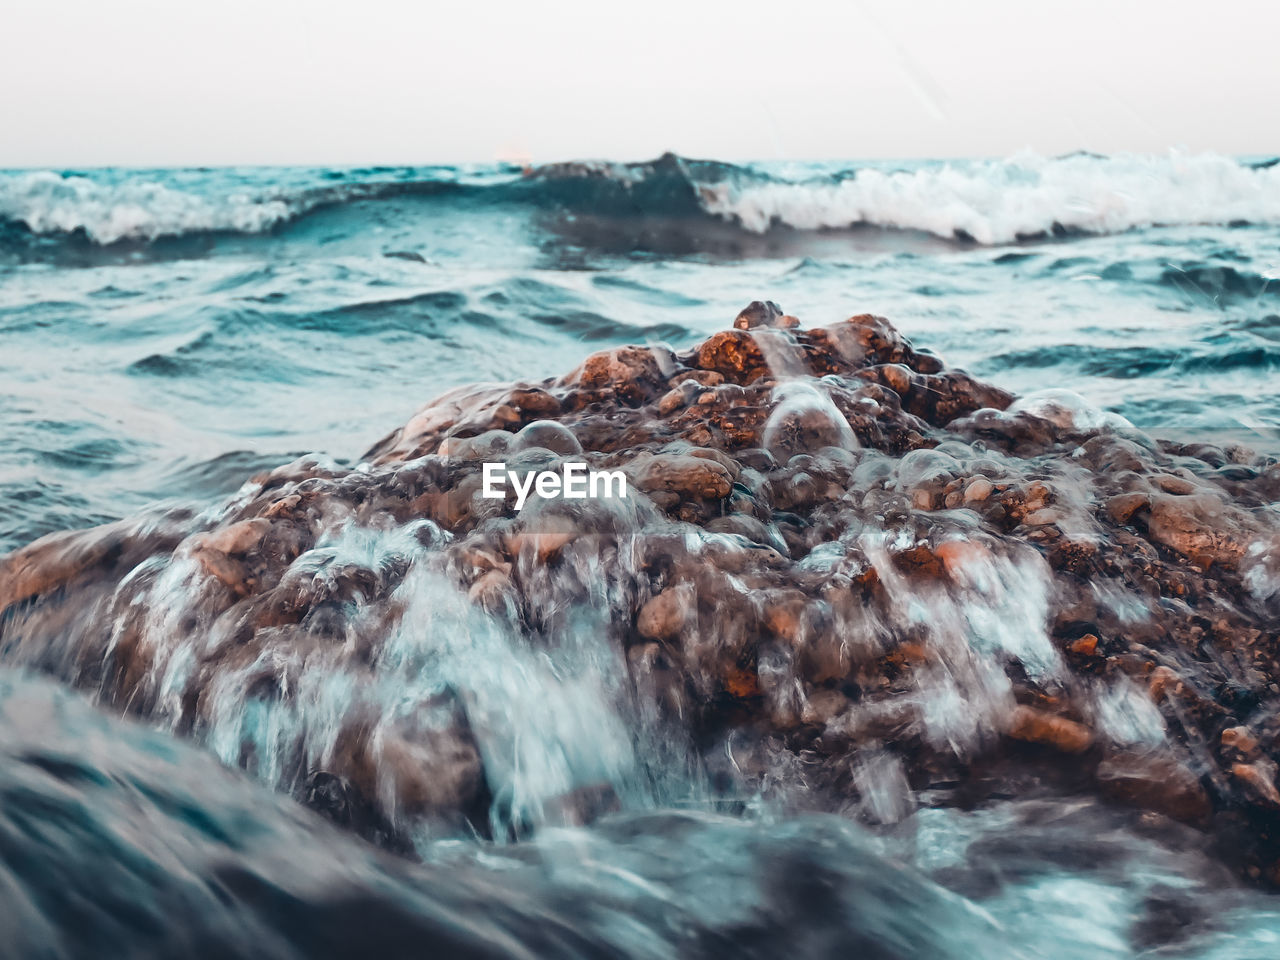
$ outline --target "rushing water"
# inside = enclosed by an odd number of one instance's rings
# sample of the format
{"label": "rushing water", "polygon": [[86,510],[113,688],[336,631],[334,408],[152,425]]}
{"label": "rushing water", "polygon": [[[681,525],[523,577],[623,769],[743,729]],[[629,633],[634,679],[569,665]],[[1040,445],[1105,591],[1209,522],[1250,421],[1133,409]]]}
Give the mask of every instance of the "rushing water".
{"label": "rushing water", "polygon": [[[1212,157],[1080,157],[963,164],[731,165],[666,158],[651,165],[482,168],[0,172],[0,552],[48,532],[112,521],[164,500],[213,510],[252,473],[312,452],[347,463],[432,397],[457,384],[559,375],[595,348],[626,343],[690,344],[725,326],[747,300],[769,298],[811,325],[859,312],[884,313],[918,344],[1016,393],[1064,387],[1149,432],[1280,449],[1280,165]],[[865,801],[846,818],[778,816],[775,796],[723,797],[681,739],[626,694],[620,655],[599,639],[607,595],[583,605],[565,584],[546,583],[554,645],[535,651],[453,589],[415,530],[366,529],[335,518],[330,535],[291,568],[308,577],[348,559],[374,569],[410,564],[396,593],[406,613],[372,665],[339,650],[299,673],[303,691],[286,705],[251,697],[255,665],[217,680],[202,750],[179,743],[182,686],[196,657],[181,617],[200,587],[190,558],[136,574],[147,581],[146,638],[158,647],[152,731],[125,724],[19,670],[44,655],[5,649],[0,687],[0,860],[12,955],[72,954],[319,955],[350,950],[485,956],[801,955],[1067,957],[1280,955],[1280,918],[1273,900],[1243,890],[1205,853],[1200,835],[1093,805],[1021,801],[970,813],[914,808],[895,760],[871,758],[852,774]],[[400,860],[373,851],[269,790],[297,791],[295,764],[331,755],[350,714],[369,715],[383,768],[413,770],[413,749],[447,750],[447,714],[464,704],[489,783],[492,842],[470,838],[455,824],[430,824]],[[1052,675],[1057,655],[1044,633],[1044,577],[1036,555],[974,567],[964,590],[918,594],[880,569],[898,619],[928,627],[946,668],[922,692],[928,736],[961,752],[987,732],[985,713],[1009,694],[997,656]],[[1160,718],[1122,690],[1099,691],[1099,712],[1118,737],[1161,737]],[[604,783],[619,811],[586,828],[549,814],[559,797]],[[830,402],[803,383],[779,386],[778,418]],[[924,457],[898,469],[931,470]]]}

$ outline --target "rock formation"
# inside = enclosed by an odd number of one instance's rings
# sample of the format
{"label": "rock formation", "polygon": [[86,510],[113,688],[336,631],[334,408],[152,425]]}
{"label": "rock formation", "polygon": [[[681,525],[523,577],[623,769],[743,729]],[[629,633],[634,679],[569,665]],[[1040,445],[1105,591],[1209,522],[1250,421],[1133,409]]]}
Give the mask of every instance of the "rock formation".
{"label": "rock formation", "polygon": [[[597,353],[556,381],[453,391],[437,399],[348,468],[307,458],[252,479],[229,504],[203,514],[175,511],[40,540],[0,563],[0,646],[6,659],[68,679],[113,706],[193,736],[362,833],[397,846],[421,823],[469,824],[483,832],[519,828],[520,817],[588,818],[618,802],[608,782],[628,760],[598,760],[599,785],[570,776],[531,803],[504,794],[503,759],[486,745],[495,726],[556,705],[479,696],[414,637],[440,628],[477,656],[509,658],[515,684],[541,669],[538,654],[587,629],[616,656],[628,723],[681,731],[713,795],[763,794],[787,805],[891,822],[923,804],[971,805],[1016,795],[1097,795],[1210,831],[1223,857],[1249,877],[1280,885],[1280,511],[1280,463],[1239,448],[1153,439],[1061,390],[1019,400],[911,346],[884,318],[866,315],[807,331],[773,303],[753,303],[729,329],[688,350],[632,346]],[[481,496],[481,462],[502,461],[511,469],[555,469],[569,459],[628,476],[627,500],[543,500],[524,507]],[[582,688],[601,681],[580,658]],[[496,630],[516,645],[481,642]]]}

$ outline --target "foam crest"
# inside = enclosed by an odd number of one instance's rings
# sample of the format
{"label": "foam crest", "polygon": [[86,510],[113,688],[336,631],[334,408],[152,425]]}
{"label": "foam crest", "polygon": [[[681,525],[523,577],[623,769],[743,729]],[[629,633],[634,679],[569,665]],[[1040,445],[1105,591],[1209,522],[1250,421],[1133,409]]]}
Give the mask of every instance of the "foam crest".
{"label": "foam crest", "polygon": [[195,233],[227,231],[245,233],[260,233],[291,217],[296,212],[286,200],[256,198],[245,192],[206,197],[147,179],[130,179],[116,183],[106,183],[80,176],[66,176],[50,171],[34,171],[0,179],[0,218],[22,223],[35,234],[83,232],[90,240],[104,245],[124,240],[149,240]]}
{"label": "foam crest", "polygon": [[967,237],[983,244],[1009,243],[1019,238],[1066,232],[1105,234],[1152,226],[1280,222],[1280,166],[1253,169],[1224,156],[1171,154],[1160,156],[1119,155],[1108,157],[1077,155],[1051,159],[1027,152],[1003,159],[905,171],[859,170],[853,178],[836,181],[719,183],[703,187],[700,195],[707,211],[759,233],[779,224],[803,230],[835,229],[867,225],[922,231],[946,238]]}

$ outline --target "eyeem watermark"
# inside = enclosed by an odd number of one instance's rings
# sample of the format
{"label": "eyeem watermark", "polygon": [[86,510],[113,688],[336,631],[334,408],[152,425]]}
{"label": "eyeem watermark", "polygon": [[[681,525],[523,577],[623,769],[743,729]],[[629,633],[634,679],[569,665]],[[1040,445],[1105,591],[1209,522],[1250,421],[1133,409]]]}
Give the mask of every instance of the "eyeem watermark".
{"label": "eyeem watermark", "polygon": [[507,469],[503,462],[485,462],[483,466],[482,497],[500,499],[507,497],[507,484],[515,491],[515,510],[520,512],[531,492],[544,499],[626,498],[627,494],[627,482],[625,474],[620,471],[593,471],[584,462],[565,462],[559,473],[551,470],[527,472],[521,475]]}

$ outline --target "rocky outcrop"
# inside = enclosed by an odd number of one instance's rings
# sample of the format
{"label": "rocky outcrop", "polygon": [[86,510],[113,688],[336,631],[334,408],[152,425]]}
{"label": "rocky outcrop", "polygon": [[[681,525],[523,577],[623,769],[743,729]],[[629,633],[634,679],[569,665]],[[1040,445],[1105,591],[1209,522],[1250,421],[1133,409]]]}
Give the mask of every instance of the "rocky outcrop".
{"label": "rocky outcrop", "polygon": [[[884,319],[867,315],[806,331],[774,304],[754,302],[729,329],[686,351],[631,346],[597,353],[558,381],[449,392],[369,450],[356,469],[306,459],[257,477],[224,509],[44,538],[0,565],[3,656],[66,677],[113,704],[218,744],[224,759],[270,773],[282,786],[365,833],[393,843],[424,818],[498,829],[491,810],[503,801],[484,736],[498,714],[450,684],[424,686],[404,634],[424,595],[423,568],[463,598],[457,631],[498,624],[532,651],[553,645],[589,609],[626,672],[632,722],[682,731],[709,781],[728,794],[759,790],[787,804],[883,818],[925,804],[965,804],[1029,793],[1091,794],[1210,830],[1226,858],[1248,876],[1280,884],[1280,660],[1280,463],[1239,448],[1154,440],[1065,392],[1018,399],[915,348]],[[552,469],[570,459],[629,477],[627,499],[515,501],[482,496],[481,463],[500,460],[511,470]],[[265,703],[297,723],[264,751],[261,738],[227,736],[227,710]],[[396,706],[359,692],[389,681],[405,686]],[[329,700],[321,678],[338,673],[352,682],[343,698]],[[323,742],[311,739],[320,706],[334,708]],[[379,549],[342,549],[365,531],[379,538]],[[544,809],[565,810],[579,784]],[[307,723],[288,707],[305,699]]]}

